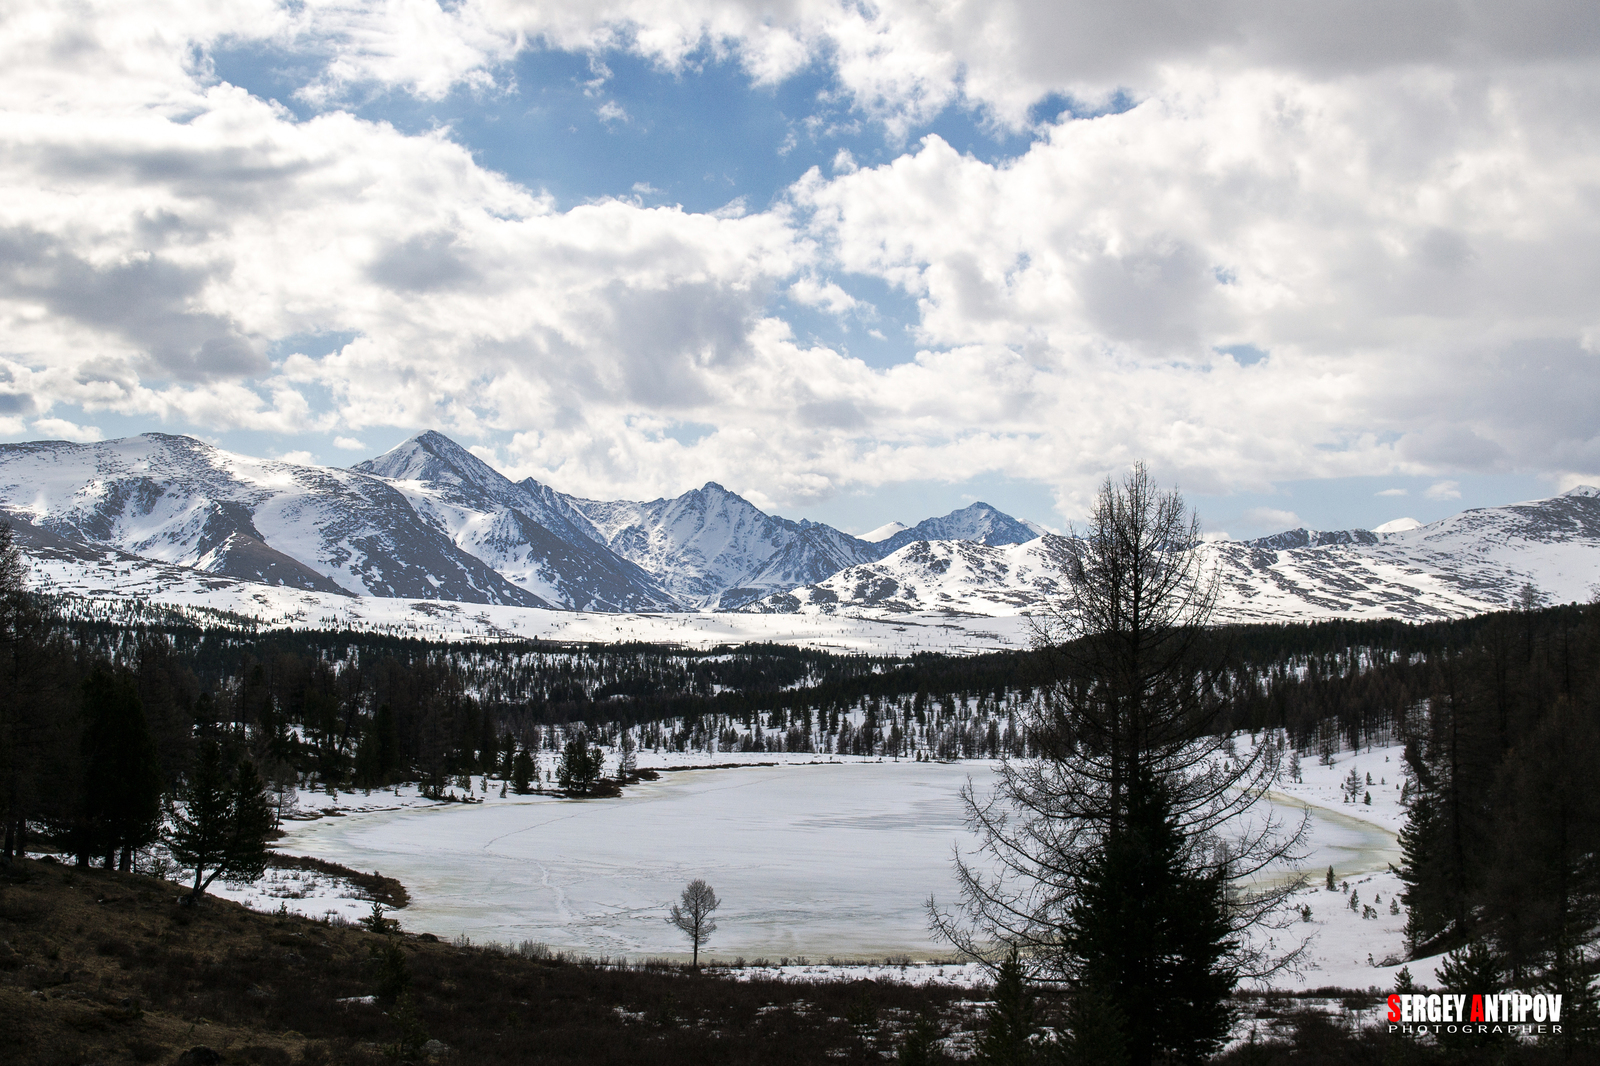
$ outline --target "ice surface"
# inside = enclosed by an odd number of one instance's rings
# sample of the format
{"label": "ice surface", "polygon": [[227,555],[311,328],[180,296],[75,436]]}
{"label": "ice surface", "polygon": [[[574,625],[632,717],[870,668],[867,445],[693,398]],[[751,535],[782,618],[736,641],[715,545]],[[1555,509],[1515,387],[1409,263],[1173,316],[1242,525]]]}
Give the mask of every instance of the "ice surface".
{"label": "ice surface", "polygon": [[[946,957],[950,948],[929,936],[924,903],[930,894],[953,903],[952,852],[970,852],[976,842],[963,823],[959,789],[970,777],[980,790],[992,785],[995,763],[802,762],[810,756],[790,756],[787,765],[668,773],[660,781],[629,788],[621,799],[576,801],[544,797],[497,799],[482,804],[414,806],[293,824],[281,848],[400,878],[412,894],[412,905],[397,915],[407,928],[482,941],[540,941],[554,948],[593,954],[687,957],[681,935],[664,921],[667,908],[690,878],[704,877],[724,900],[709,950],[713,956],[840,958]],[[1274,979],[1277,987],[1388,986],[1397,968],[1374,965],[1401,951],[1404,915],[1389,915],[1388,902],[1400,886],[1387,867],[1398,862],[1398,748],[1341,754],[1332,768],[1303,760],[1303,783],[1287,785],[1276,801],[1282,815],[1311,810],[1310,853],[1300,865],[1313,882],[1293,903],[1311,905],[1313,917],[1274,934],[1280,945],[1314,937],[1303,972]],[[1374,805],[1342,804],[1337,784],[1353,767],[1374,773]],[[1376,919],[1349,910],[1347,892],[1328,893],[1321,885],[1328,865],[1357,891],[1361,906],[1381,896]],[[1418,980],[1431,981],[1433,963],[1411,963]]]}

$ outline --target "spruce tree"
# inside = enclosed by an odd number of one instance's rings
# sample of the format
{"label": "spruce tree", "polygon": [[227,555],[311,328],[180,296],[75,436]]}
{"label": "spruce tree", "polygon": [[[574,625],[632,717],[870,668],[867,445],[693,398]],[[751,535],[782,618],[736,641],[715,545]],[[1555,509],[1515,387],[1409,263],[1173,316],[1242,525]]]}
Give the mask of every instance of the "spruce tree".
{"label": "spruce tree", "polygon": [[1115,1002],[1094,985],[1081,982],[1070,994],[1065,1031],[1059,1034],[1048,1060],[1052,1066],[1126,1066],[1128,1055],[1125,1039],[1126,1018]]}
{"label": "spruce tree", "polygon": [[517,794],[527,794],[530,790],[530,784],[536,771],[536,764],[533,758],[526,749],[518,750],[511,761],[511,785]]}
{"label": "spruce tree", "polygon": [[936,1045],[941,1035],[938,1023],[930,1014],[923,1012],[918,1015],[905,1035],[895,1060],[898,1066],[932,1066],[941,1058]]}
{"label": "spruce tree", "polygon": [[965,953],[979,958],[995,940],[1019,945],[1034,977],[1071,990],[1095,987],[1127,1011],[1122,1039],[1130,1064],[1144,1066],[1158,1057],[1192,1062],[1214,1051],[1227,1032],[1227,997],[1240,976],[1264,979],[1304,950],[1291,941],[1279,956],[1247,945],[1250,928],[1288,926],[1280,911],[1301,883],[1292,877],[1270,884],[1255,875],[1297,859],[1305,825],[1284,833],[1276,823],[1247,829],[1239,815],[1261,803],[1280,775],[1278,744],[1259,744],[1228,756],[1227,651],[1208,626],[1217,586],[1198,558],[1199,526],[1177,493],[1159,492],[1141,464],[1119,484],[1106,480],[1085,531],[1066,541],[1064,598],[1041,624],[1038,662],[1051,679],[1035,702],[1029,729],[1030,758],[1003,763],[995,797],[964,792],[969,820],[990,860],[987,870],[957,859],[963,909],[957,916],[929,905],[935,928]]}
{"label": "spruce tree", "polygon": [[194,870],[194,881],[189,900],[197,900],[217,877],[255,881],[263,874],[268,857],[266,841],[272,829],[272,812],[262,782],[252,763],[243,760],[229,775],[220,746],[213,739],[202,742],[189,776],[178,790],[168,842],[174,858],[182,868]]}
{"label": "spruce tree", "polygon": [[586,734],[581,731],[566,741],[556,772],[557,783],[563,790],[580,794],[588,793],[599,781],[603,766],[603,755],[598,747],[590,745]]}
{"label": "spruce tree", "polygon": [[84,761],[82,846],[93,855],[104,856],[107,869],[120,857],[120,870],[131,870],[133,851],[157,840],[162,822],[162,783],[160,765],[133,678],[98,666],[82,686],[85,726],[82,742]]}
{"label": "spruce tree", "polygon": [[1027,984],[1017,951],[1013,949],[1009,958],[1002,962],[997,972],[991,1002],[987,1009],[984,1029],[977,1042],[974,1060],[987,1066],[1022,1066],[1035,1060],[1035,1050],[1032,1040],[1038,1030],[1035,1021],[1034,997]]}
{"label": "spruce tree", "polygon": [[1089,864],[1079,883],[1063,941],[1079,964],[1078,979],[1121,1007],[1124,1017],[1122,1043],[1132,1065],[1144,1066],[1160,1055],[1195,1063],[1215,1051],[1226,1037],[1230,1022],[1225,1002],[1237,979],[1229,960],[1235,947],[1224,914],[1223,885],[1219,878],[1191,873],[1185,858],[1186,843],[1179,832],[1165,788],[1146,771],[1131,782],[1127,822],[1113,830],[1102,852]]}

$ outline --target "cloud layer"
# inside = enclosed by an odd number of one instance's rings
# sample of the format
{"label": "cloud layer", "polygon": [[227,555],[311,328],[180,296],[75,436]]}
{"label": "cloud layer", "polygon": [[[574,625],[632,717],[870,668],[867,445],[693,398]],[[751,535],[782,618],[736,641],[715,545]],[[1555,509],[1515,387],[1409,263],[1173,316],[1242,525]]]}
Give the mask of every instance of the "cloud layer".
{"label": "cloud layer", "polygon": [[[1101,474],[1140,456],[1202,493],[1264,488],[1276,479],[1395,473],[1436,477],[1488,471],[1600,476],[1600,310],[1600,75],[1592,4],[1329,4],[1295,15],[1268,3],[1219,4],[1200,20],[1191,4],[700,2],[626,0],[597,4],[240,2],[212,7],[135,0],[117,5],[13,4],[0,29],[0,432],[93,435],[52,413],[66,404],[194,428],[337,433],[344,449],[371,426],[438,426],[487,443],[503,465],[584,494],[657,496],[715,477],[766,505],[790,507],[868,485],[1001,474],[1049,483],[1070,516]],[[513,93],[504,63],[524,48],[630,51],[682,71],[720,51],[769,83],[819,61],[833,64],[839,90],[894,137],[952,105],[1018,129],[1049,93],[1120,106],[1040,127],[1025,153],[997,164],[962,155],[934,135],[910,143],[887,165],[810,172],[766,212],[706,215],[612,199],[567,208],[484,167],[446,130],[414,135],[351,115],[340,102],[364,91]],[[852,284],[880,281],[917,302],[917,358],[883,370],[796,337],[777,297],[859,325],[871,309]],[[303,59],[307,120],[216,79],[206,58],[212,47],[265,43]],[[283,338],[335,332],[356,337],[327,356],[274,355]]]}

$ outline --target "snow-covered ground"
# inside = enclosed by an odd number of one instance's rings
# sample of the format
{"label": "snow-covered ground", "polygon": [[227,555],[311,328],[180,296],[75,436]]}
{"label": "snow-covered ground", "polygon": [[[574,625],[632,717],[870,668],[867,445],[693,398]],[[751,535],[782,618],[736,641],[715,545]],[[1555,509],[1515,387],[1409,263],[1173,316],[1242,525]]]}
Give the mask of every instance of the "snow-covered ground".
{"label": "snow-covered ground", "polygon": [[563,642],[652,642],[702,649],[724,644],[769,642],[884,655],[910,655],[923,650],[963,654],[1029,646],[1034,632],[1029,618],[1018,615],[996,617],[933,612],[882,619],[784,614],[749,614],[703,611],[671,613],[603,613],[430,600],[346,596],[209,575],[168,564],[108,552],[98,563],[62,558],[36,558],[30,561],[32,586],[41,593],[63,597],[62,609],[72,615],[128,621],[130,611],[157,605],[175,610],[202,624],[220,624],[241,616],[269,629],[337,629],[394,634],[437,641],[535,639]]}
{"label": "snow-covered ground", "polygon": [[[536,942],[585,955],[684,957],[682,936],[664,921],[666,909],[689,879],[704,876],[723,898],[710,956],[767,965],[742,971],[803,977],[864,971],[831,964],[878,959],[878,979],[980,984],[979,971],[947,963],[949,947],[930,939],[924,905],[929,895],[953,902],[952,854],[976,844],[964,825],[958,791],[969,778],[981,789],[993,782],[994,762],[914,763],[795,753],[645,753],[640,766],[719,765],[729,769],[675,771],[628,789],[620,800],[568,800],[546,795],[501,797],[499,781],[474,778],[473,804],[429,802],[409,788],[366,794],[301,793],[302,820],[288,822],[281,849],[399,878],[413,902],[396,915],[407,928],[482,942]],[[1376,965],[1402,953],[1404,915],[1389,912],[1401,886],[1388,867],[1398,861],[1400,749],[1387,747],[1338,754],[1330,767],[1309,756],[1301,760],[1301,783],[1285,781],[1274,803],[1287,819],[1310,810],[1309,854],[1299,865],[1312,881],[1292,902],[1312,912],[1277,935],[1280,945],[1312,938],[1300,972],[1274,978],[1277,989],[1391,987],[1398,965]],[[258,907],[358,917],[371,908],[339,885],[281,882],[222,891]],[[1354,803],[1345,803],[1339,786],[1355,768],[1363,786]],[[1410,963],[1418,982],[1431,983],[1436,960]],[[1329,864],[1341,888],[1331,893],[1323,886]],[[308,888],[305,899],[283,897]]]}

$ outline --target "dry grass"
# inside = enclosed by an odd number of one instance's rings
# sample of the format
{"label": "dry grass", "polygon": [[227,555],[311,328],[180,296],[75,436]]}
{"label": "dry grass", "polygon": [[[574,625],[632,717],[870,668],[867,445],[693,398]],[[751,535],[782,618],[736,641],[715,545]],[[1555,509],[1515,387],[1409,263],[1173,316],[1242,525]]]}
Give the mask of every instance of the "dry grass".
{"label": "dry grass", "polygon": [[[0,1024],[8,1066],[66,1066],[91,1062],[176,1063],[181,1052],[198,1044],[215,1049],[225,1063],[283,1066],[427,1061],[417,1045],[430,1036],[450,1046],[445,1061],[487,1066],[497,1063],[801,1063],[881,1061],[919,1010],[932,1010],[950,1030],[972,1027],[971,993],[856,982],[807,984],[726,980],[669,966],[609,967],[445,943],[428,936],[385,938],[362,928],[257,912],[211,897],[193,908],[179,903],[182,887],[149,878],[24,861],[0,887]],[[397,943],[409,981],[411,1006],[341,1002],[375,994],[381,977],[374,949]],[[877,1036],[868,1044],[843,1020],[866,1001],[877,1015]]]}

